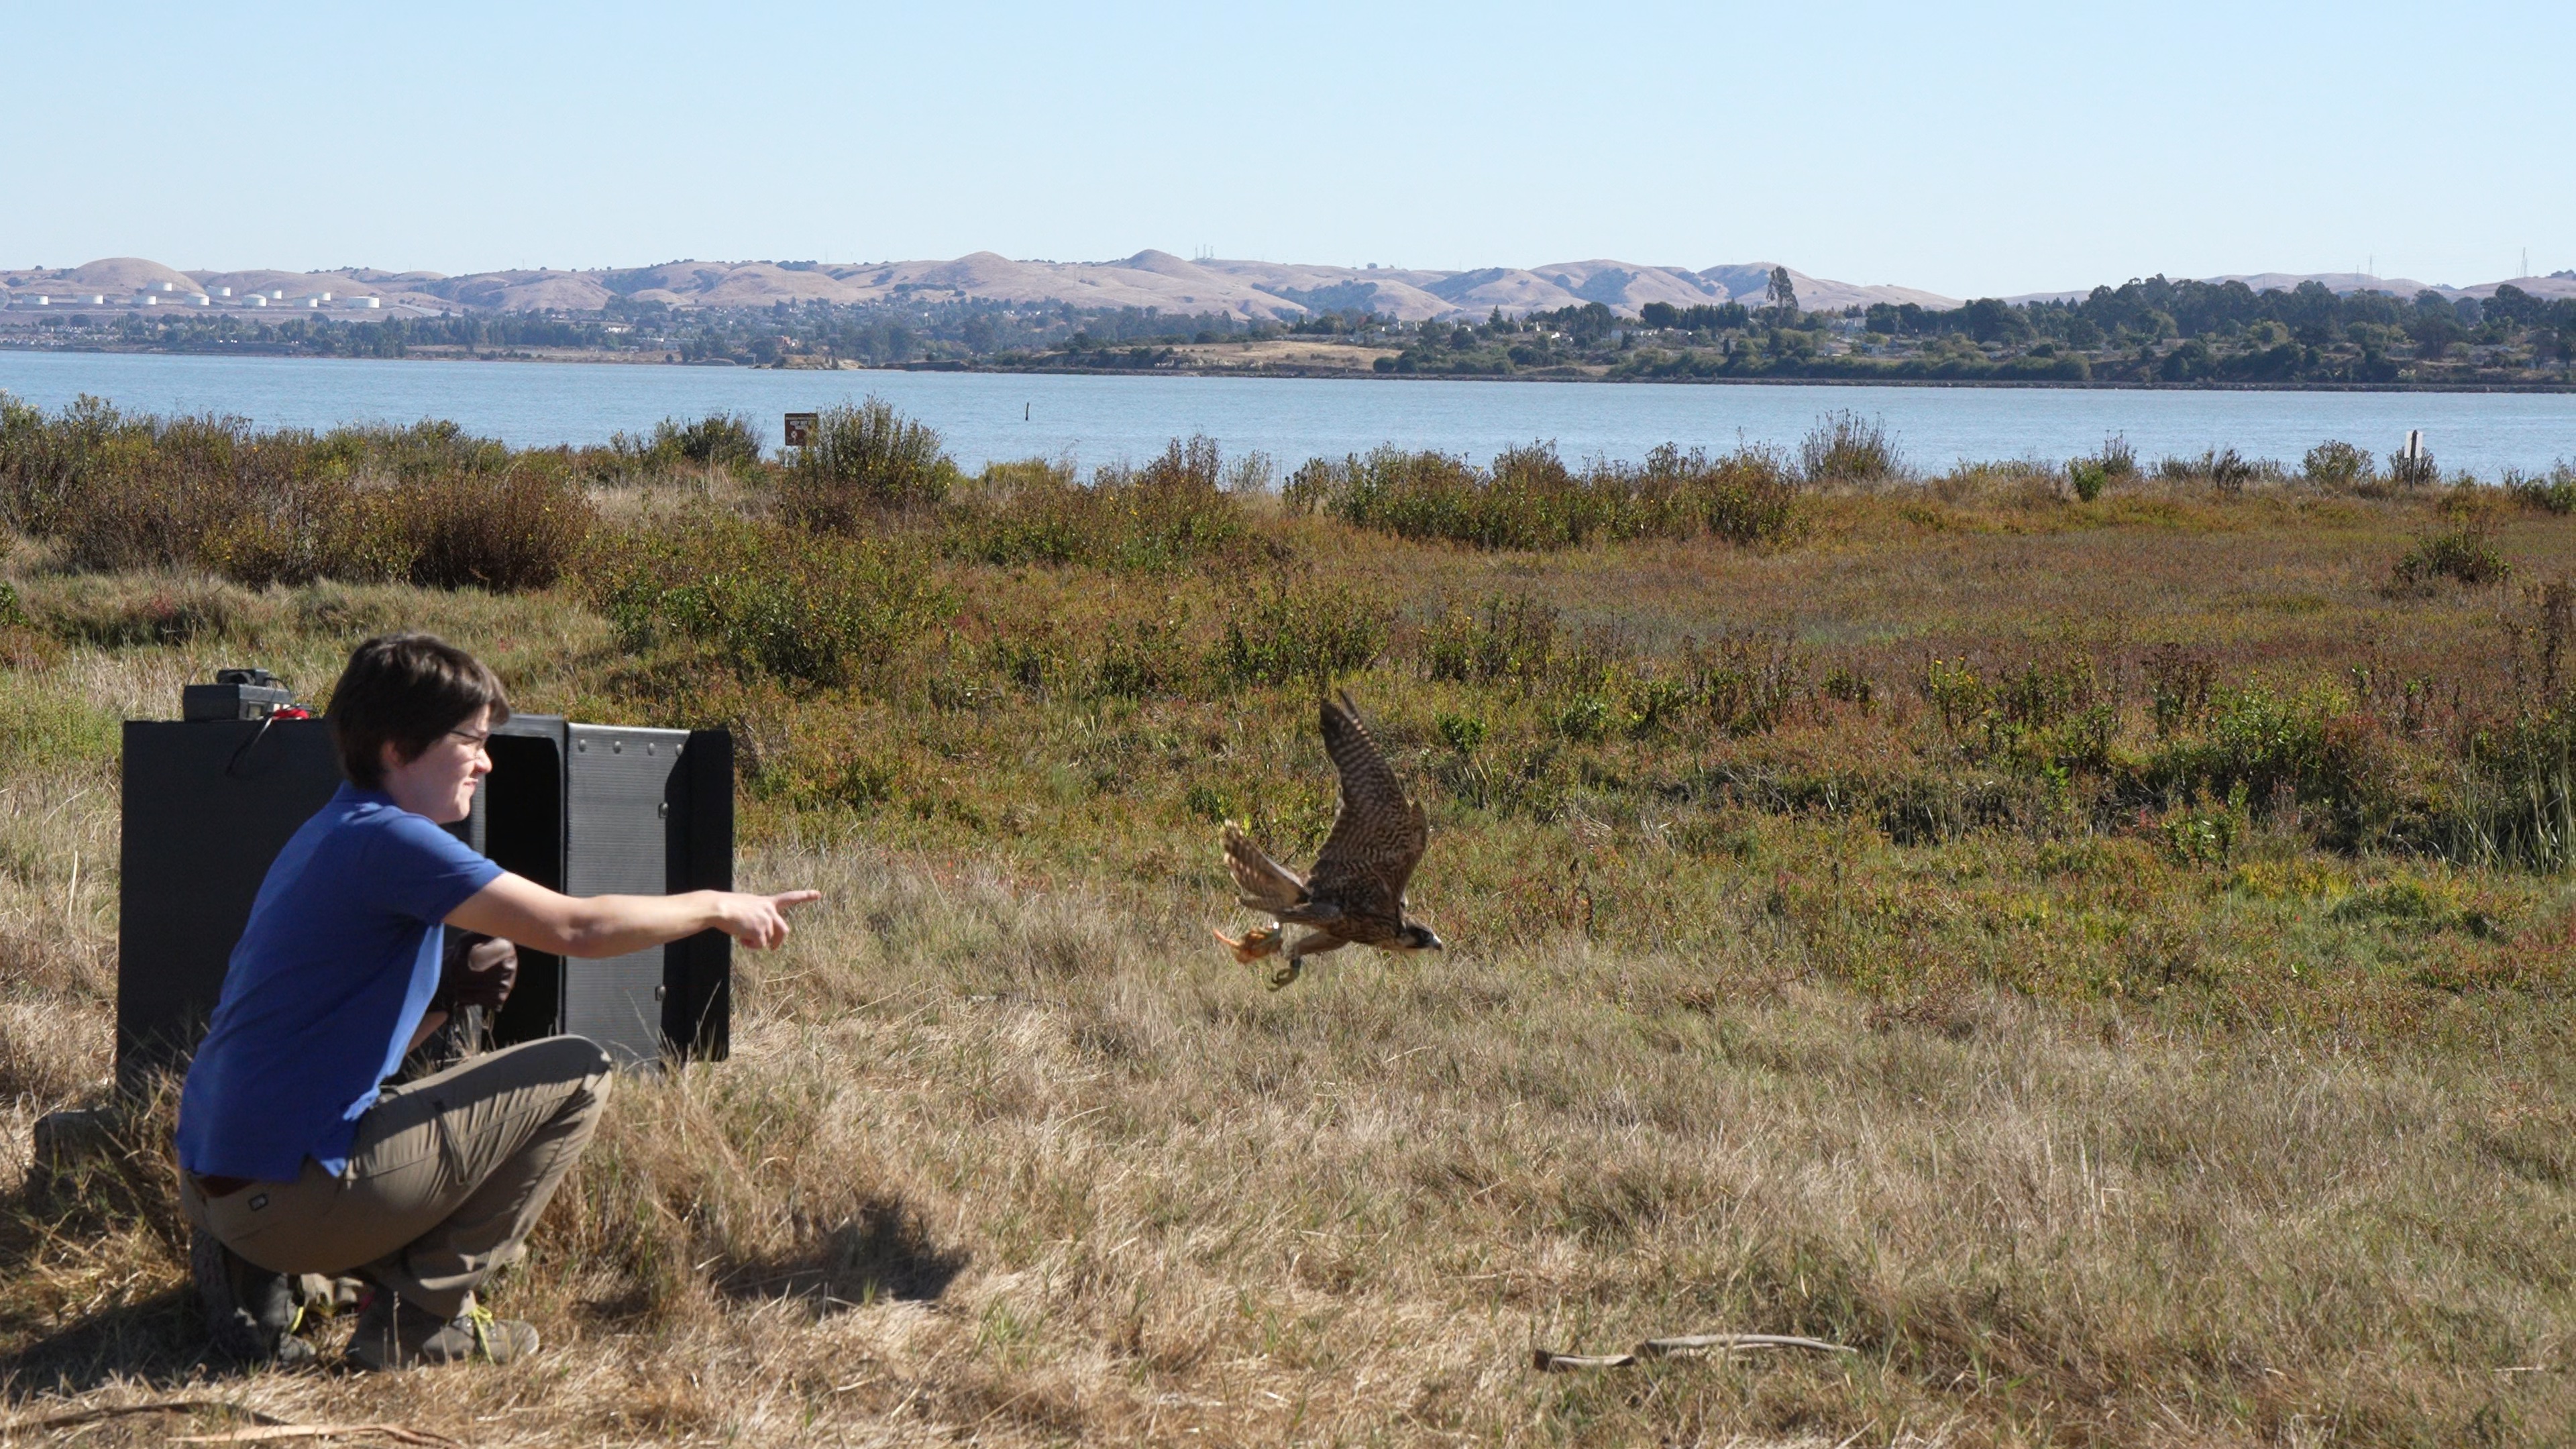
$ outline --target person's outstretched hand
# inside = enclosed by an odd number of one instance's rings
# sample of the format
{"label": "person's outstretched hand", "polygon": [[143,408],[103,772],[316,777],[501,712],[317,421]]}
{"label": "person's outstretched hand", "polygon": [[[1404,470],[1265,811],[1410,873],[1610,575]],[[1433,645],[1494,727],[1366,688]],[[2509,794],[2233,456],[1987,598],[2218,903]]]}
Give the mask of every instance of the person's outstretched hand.
{"label": "person's outstretched hand", "polygon": [[719,892],[720,928],[746,948],[764,950],[782,945],[792,932],[785,913],[821,898],[819,890],[796,890],[770,895],[729,892]]}

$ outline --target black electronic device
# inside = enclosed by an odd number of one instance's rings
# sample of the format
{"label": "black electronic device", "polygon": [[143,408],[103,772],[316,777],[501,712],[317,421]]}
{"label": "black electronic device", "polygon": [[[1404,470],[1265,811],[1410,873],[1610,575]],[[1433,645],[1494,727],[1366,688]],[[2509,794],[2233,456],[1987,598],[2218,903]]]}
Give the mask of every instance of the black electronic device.
{"label": "black electronic device", "polygon": [[[292,834],[330,799],[342,780],[323,720],[274,717],[125,722],[117,1050],[118,1079],[129,1086],[193,1050],[266,871]],[[731,886],[734,751],[728,732],[633,729],[522,714],[505,722],[491,740],[493,769],[477,793],[472,816],[451,829],[505,868],[568,894],[659,893]],[[710,931],[667,946],[604,961],[570,960],[523,950],[519,984],[493,1025],[498,1045],[569,1031],[591,1037],[626,1065],[674,1056],[720,1059],[729,1053],[730,937]]]}
{"label": "black electronic device", "polygon": [[294,706],[293,693],[264,668],[218,669],[215,682],[182,686],[182,720],[188,722],[259,720]]}

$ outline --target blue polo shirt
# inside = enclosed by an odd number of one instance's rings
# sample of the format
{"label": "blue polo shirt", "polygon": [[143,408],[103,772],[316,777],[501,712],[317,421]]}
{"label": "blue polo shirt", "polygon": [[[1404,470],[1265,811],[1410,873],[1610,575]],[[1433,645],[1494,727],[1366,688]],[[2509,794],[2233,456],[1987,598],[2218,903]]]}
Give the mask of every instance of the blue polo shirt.
{"label": "blue polo shirt", "polygon": [[199,1174],[284,1182],[298,1177],[308,1156],[336,1175],[344,1169],[358,1120],[376,1100],[381,1083],[398,1068],[442,973],[439,925],[451,911],[502,874],[502,869],[423,816],[400,809],[387,794],[344,784],[328,804],[297,831],[269,869],[230,961],[221,994],[182,1090],[176,1137],[181,1166]]}

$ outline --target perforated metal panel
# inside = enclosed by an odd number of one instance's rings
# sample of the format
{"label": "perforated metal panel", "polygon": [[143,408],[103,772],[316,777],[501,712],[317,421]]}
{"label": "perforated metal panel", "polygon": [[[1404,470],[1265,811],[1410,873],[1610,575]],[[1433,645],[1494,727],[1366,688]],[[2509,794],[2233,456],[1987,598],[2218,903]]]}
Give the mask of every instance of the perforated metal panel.
{"label": "perforated metal panel", "polygon": [[[565,802],[566,862],[564,892],[577,896],[616,894],[658,895],[670,890],[668,837],[674,786],[688,736],[686,731],[573,724],[569,726]],[[591,1038],[623,1061],[659,1060],[661,1053],[666,948],[656,947],[613,958],[568,963],[561,1030]]]}

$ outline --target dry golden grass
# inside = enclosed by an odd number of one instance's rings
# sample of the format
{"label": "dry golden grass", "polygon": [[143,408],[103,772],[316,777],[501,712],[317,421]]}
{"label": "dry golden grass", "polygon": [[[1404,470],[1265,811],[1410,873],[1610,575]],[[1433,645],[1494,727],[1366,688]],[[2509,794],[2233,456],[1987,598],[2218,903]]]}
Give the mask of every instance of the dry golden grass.
{"label": "dry golden grass", "polygon": [[[1949,742],[1914,683],[1927,656],[2088,657],[2122,680],[2115,755],[2158,747],[2134,673],[2141,650],[2181,640],[2228,679],[2343,680],[2352,667],[2502,687],[2511,592],[2383,596],[2390,561],[2435,519],[2422,505],[2143,487],[2086,506],[1979,480],[1818,500],[1800,542],[1759,554],[1701,542],[1512,556],[1390,544],[1317,519],[1254,517],[1257,534],[1305,569],[1391,602],[1395,642],[1352,686],[1434,808],[1435,850],[1414,893],[1454,949],[1416,966],[1346,951],[1275,996],[1205,939],[1223,921],[1211,802],[1294,851],[1321,833],[1332,797],[1299,689],[1101,695],[1083,683],[1103,641],[1162,619],[1194,650],[1246,585],[1225,573],[948,566],[956,611],[882,687],[835,692],[710,683],[689,656],[630,657],[571,599],[330,588],[221,595],[208,633],[161,644],[81,643],[185,580],[20,578],[32,613],[85,623],[55,659],[0,675],[0,1192],[0,1392],[18,1417],[160,1397],[225,1398],[303,1422],[397,1421],[476,1443],[1304,1442],[2149,1444],[2544,1443],[2576,1421],[2568,1341],[2576,1320],[2576,1071],[2566,987],[2576,967],[2576,896],[2563,878],[2320,843],[2295,809],[2248,818],[2219,859],[2175,850],[2162,804],[2129,822]],[[203,1361],[152,1127],[123,1168],[66,1197],[19,1188],[31,1120],[104,1075],[113,987],[114,718],[166,710],[181,679],[255,657],[311,688],[357,635],[399,620],[437,628],[494,658],[524,705],[623,718],[730,717],[748,731],[745,883],[825,889],[788,951],[740,962],[735,1059],[619,1086],[608,1128],[493,1301],[540,1324],[550,1348],[525,1366],[384,1376],[238,1371]],[[1872,706],[1806,695],[1769,733],[1567,737],[1552,723],[1569,690],[1425,679],[1417,636],[1442,610],[1504,592],[1541,598],[1651,673],[1691,640],[1764,625],[1876,683]],[[1861,1352],[1543,1376],[1528,1355],[1717,1329],[1814,1334]],[[2008,821],[1910,845],[1833,796],[1933,773],[2022,791]],[[2495,536],[2526,577],[2545,577],[2576,541],[2567,520],[2512,514]],[[1063,668],[1027,678],[992,662],[993,641],[1054,640]],[[86,1429],[80,1443],[160,1442],[175,1426],[147,1416]],[[1442,743],[1440,718],[1474,714],[1491,732],[1472,756]]]}

